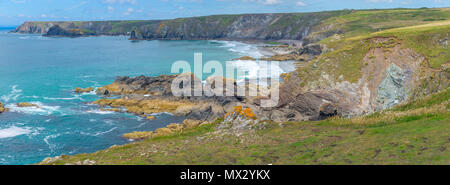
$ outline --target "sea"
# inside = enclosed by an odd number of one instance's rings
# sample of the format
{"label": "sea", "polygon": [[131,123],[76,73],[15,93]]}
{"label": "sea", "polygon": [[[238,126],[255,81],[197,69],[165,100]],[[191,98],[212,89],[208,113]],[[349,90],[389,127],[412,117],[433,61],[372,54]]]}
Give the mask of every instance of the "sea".
{"label": "sea", "polygon": [[[122,145],[133,141],[122,138],[122,134],[137,131],[149,131],[166,126],[171,123],[181,123],[185,118],[165,113],[156,114],[156,120],[147,120],[133,114],[101,111],[98,106],[88,103],[102,98],[93,93],[76,94],[72,91],[77,87],[92,87],[97,88],[110,84],[119,76],[156,76],[171,73],[172,64],[176,61],[182,60],[194,64],[194,53],[202,53],[203,62],[214,60],[224,64],[229,60],[237,66],[253,71],[262,69],[256,62],[251,61],[231,60],[244,56],[261,57],[265,54],[254,44],[231,41],[203,40],[197,41],[130,41],[127,36],[108,36],[73,38],[54,38],[33,34],[23,34],[9,33],[13,28],[0,28],[0,100],[10,111],[0,114],[0,165],[36,164],[46,158],[62,155],[73,155],[81,153],[90,153],[105,149],[115,145]],[[294,63],[281,63],[277,73],[289,72],[295,69]],[[40,106],[36,107],[21,108],[15,105],[20,102],[28,102]]]}

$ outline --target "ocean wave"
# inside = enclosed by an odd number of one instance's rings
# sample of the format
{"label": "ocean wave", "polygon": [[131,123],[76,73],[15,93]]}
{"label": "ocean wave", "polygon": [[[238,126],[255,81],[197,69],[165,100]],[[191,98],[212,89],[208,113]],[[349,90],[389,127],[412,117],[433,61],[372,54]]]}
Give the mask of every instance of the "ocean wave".
{"label": "ocean wave", "polygon": [[117,129],[117,127],[113,127],[115,128],[112,128],[109,130],[101,132],[89,133],[84,132],[80,132],[80,134],[84,135],[93,136],[100,136],[111,132]]}
{"label": "ocean wave", "polygon": [[96,109],[94,109],[92,110],[85,111],[88,113],[95,114],[107,115],[105,114],[113,114],[116,112],[112,111],[104,111]]}
{"label": "ocean wave", "polygon": [[19,86],[17,85],[13,85],[12,87],[12,91],[11,89],[10,94],[1,96],[0,98],[2,99],[4,103],[7,103],[12,100],[12,101],[16,101],[18,97],[20,97],[22,94],[22,90],[17,88]]}
{"label": "ocean wave", "polygon": [[[285,70],[288,68],[280,66],[280,63],[275,62],[257,61],[241,60],[237,60],[232,62],[232,65],[236,68],[240,69],[246,72],[246,75],[240,76],[237,81],[239,85],[240,84],[244,82],[246,81],[244,80],[253,80],[270,79],[278,81],[280,77],[282,73],[292,72],[289,70]],[[259,85],[266,85],[268,84],[264,83],[260,82]],[[294,65],[296,64],[291,64]]]}
{"label": "ocean wave", "polygon": [[32,35],[28,36],[22,36],[18,37],[19,39],[24,40],[49,40],[49,39],[48,37],[44,37],[40,35]]}
{"label": "ocean wave", "polygon": [[149,115],[154,116],[158,116],[163,114],[167,114],[168,115],[173,116],[173,114],[168,112],[160,112],[158,113],[153,113]]}
{"label": "ocean wave", "polygon": [[82,100],[84,99],[79,96],[81,95],[75,95],[74,97],[66,98],[56,98],[46,97],[42,97],[46,100],[74,100],[79,99],[77,100]]}
{"label": "ocean wave", "polygon": [[0,129],[0,139],[5,138],[15,137],[17,136],[31,133],[32,131],[31,129],[27,127],[28,128],[24,128],[13,126],[10,127],[5,129]]}
{"label": "ocean wave", "polygon": [[229,51],[240,54],[241,55],[249,56],[255,58],[260,58],[264,56],[258,48],[257,46],[240,42],[234,41],[215,41],[213,42],[221,43],[223,48],[228,48]]}
{"label": "ocean wave", "polygon": [[5,107],[10,109],[12,112],[16,112],[28,114],[46,115],[50,115],[56,113],[61,113],[60,108],[60,106],[52,106],[46,105],[40,102],[29,102],[36,105],[39,107],[18,107],[17,104],[7,104]]}
{"label": "ocean wave", "polygon": [[53,152],[56,147],[56,144],[51,144],[49,140],[52,139],[54,139],[62,135],[59,133],[57,134],[49,135],[47,136],[43,139],[46,144],[48,145],[49,149]]}
{"label": "ocean wave", "polygon": [[103,122],[109,125],[115,125],[113,124],[117,121],[111,120],[104,120]]}

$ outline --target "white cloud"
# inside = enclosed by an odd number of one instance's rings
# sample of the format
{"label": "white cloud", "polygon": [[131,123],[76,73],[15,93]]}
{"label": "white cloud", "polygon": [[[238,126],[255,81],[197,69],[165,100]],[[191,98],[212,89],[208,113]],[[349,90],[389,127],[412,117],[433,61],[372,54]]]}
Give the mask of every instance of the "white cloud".
{"label": "white cloud", "polygon": [[[267,5],[271,5],[280,4],[282,3],[282,0],[242,0],[242,2],[255,2]],[[227,1],[225,0],[217,0],[220,1]]]}
{"label": "white cloud", "polygon": [[264,4],[268,5],[279,4],[283,1],[279,0],[265,0]]}
{"label": "white cloud", "polygon": [[124,4],[122,3],[137,4],[137,0],[102,0],[103,3],[112,4],[119,3]]}
{"label": "white cloud", "polygon": [[46,18],[48,16],[46,14],[42,14],[41,16],[42,18]]}
{"label": "white cloud", "polygon": [[303,7],[307,5],[306,3],[302,1],[298,1],[296,4],[296,6],[301,7]]}
{"label": "white cloud", "polygon": [[367,0],[368,2],[373,3],[391,3],[394,1],[392,0]]}
{"label": "white cloud", "polygon": [[123,15],[130,15],[133,11],[134,13],[134,9],[132,8],[128,8],[127,11],[124,12]]}
{"label": "white cloud", "polygon": [[112,6],[108,6],[107,9],[109,12],[113,12],[115,10]]}

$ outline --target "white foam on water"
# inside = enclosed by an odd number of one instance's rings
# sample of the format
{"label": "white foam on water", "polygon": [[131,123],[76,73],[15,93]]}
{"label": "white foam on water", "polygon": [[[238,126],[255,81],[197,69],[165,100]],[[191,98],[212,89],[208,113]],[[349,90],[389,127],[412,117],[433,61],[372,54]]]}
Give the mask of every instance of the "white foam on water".
{"label": "white foam on water", "polygon": [[16,103],[7,104],[5,107],[10,109],[12,113],[13,112],[17,112],[27,114],[47,115],[50,115],[56,113],[60,113],[62,112],[58,109],[62,108],[59,106],[52,106],[46,105],[40,102],[29,102],[36,105],[39,107],[33,107],[35,106],[29,107],[18,107]]}
{"label": "white foam on water", "polygon": [[4,129],[0,129],[0,139],[5,138],[15,137],[21,135],[28,134],[32,132],[33,131],[29,129],[31,128],[22,128],[14,126],[11,126],[11,127]]}
{"label": "white foam on water", "polygon": [[59,133],[57,134],[49,135],[44,138],[44,142],[48,145],[50,150],[53,152],[56,147],[56,144],[52,144],[48,141],[51,139],[57,138],[58,137],[62,135]]}
{"label": "white foam on water", "polygon": [[258,48],[257,46],[240,42],[234,41],[213,41],[215,42],[223,44],[221,47],[228,48],[229,51],[237,53],[243,56],[249,56],[255,58],[260,58],[264,56]]}
{"label": "white foam on water", "polygon": [[96,109],[91,110],[86,111],[87,113],[94,114],[100,114],[102,115],[113,114],[116,112],[112,111],[104,111]]}
{"label": "white foam on water", "polygon": [[48,37],[44,37],[40,35],[32,35],[28,36],[24,36],[18,37],[19,39],[24,40],[49,40],[49,39]]}
{"label": "white foam on water", "polygon": [[96,95],[96,90],[89,92],[84,92],[80,95]]}
{"label": "white foam on water", "polygon": [[159,115],[166,114],[172,116],[173,116],[173,114],[166,112],[160,112],[158,113],[153,113],[149,115],[153,116],[157,116]]}
{"label": "white foam on water", "polygon": [[42,97],[46,100],[74,100],[79,99],[77,100],[82,100],[84,99],[79,96],[81,95],[75,95],[74,97],[66,98],[56,98],[46,97]]}
{"label": "white foam on water", "polygon": [[[284,68],[279,65],[271,65],[275,63],[272,62],[260,61],[240,60],[237,60],[232,62],[233,66],[244,71],[246,71],[246,75],[245,75],[241,77],[237,81],[238,85],[244,83],[246,79],[249,80],[269,79],[275,80],[279,79],[281,74],[284,73],[291,72],[290,70],[282,69]],[[259,85],[268,85],[261,82],[260,81]],[[262,63],[265,62],[265,64]]]}
{"label": "white foam on water", "polygon": [[115,121],[113,120],[104,120],[103,122],[109,125],[114,125]]}
{"label": "white foam on water", "polygon": [[112,128],[109,130],[101,132],[89,133],[84,132],[80,132],[80,134],[84,135],[93,136],[100,136],[111,132],[117,129],[117,127],[113,127],[115,128]]}
{"label": "white foam on water", "polygon": [[4,103],[6,103],[12,100],[12,101],[16,101],[18,97],[20,97],[22,94],[22,90],[17,88],[19,86],[17,85],[13,85],[12,87],[12,91],[11,89],[10,94],[1,96],[1,100],[2,99]]}
{"label": "white foam on water", "polygon": [[36,105],[39,107],[33,107],[35,106],[29,107],[18,107],[17,104],[7,104],[5,107],[10,109],[13,112],[17,112],[26,114],[43,115],[50,115],[56,113],[61,113],[60,110],[60,106],[52,106],[46,105],[40,102],[29,102]]}

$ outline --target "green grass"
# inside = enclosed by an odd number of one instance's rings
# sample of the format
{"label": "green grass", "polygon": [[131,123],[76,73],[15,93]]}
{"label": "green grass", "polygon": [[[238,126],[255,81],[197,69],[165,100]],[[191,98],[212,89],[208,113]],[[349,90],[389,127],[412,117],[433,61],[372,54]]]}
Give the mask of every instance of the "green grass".
{"label": "green grass", "polygon": [[[388,111],[400,113],[407,111],[412,111],[416,113],[403,115],[389,122],[383,122],[383,119],[375,119],[374,123],[361,124],[352,122],[352,119],[336,118],[315,122],[291,122],[285,123],[281,126],[270,123],[265,129],[252,132],[245,132],[238,136],[226,132],[214,133],[217,122],[194,129],[181,134],[146,140],[122,146],[118,146],[91,154],[81,154],[73,156],[65,156],[54,164],[76,163],[87,159],[96,161],[97,164],[240,164],[370,164],[450,164],[450,115],[448,110],[426,113],[420,109],[434,107],[448,104],[448,90],[414,102],[397,107]],[[381,117],[387,113],[383,112],[368,116],[365,120],[373,120],[369,117]]]}
{"label": "green grass", "polygon": [[326,31],[339,30],[347,37],[351,37],[385,30],[395,28],[417,25],[429,23],[431,21],[441,21],[450,19],[450,11],[445,9],[391,9],[387,10],[365,10],[353,11],[352,13],[330,18],[324,21],[320,27],[325,27],[331,24],[335,24],[337,25],[331,29]]}
{"label": "green grass", "polygon": [[[423,98],[409,102],[395,107],[393,110],[398,111],[403,111],[421,108],[427,108],[437,104],[441,104],[446,102],[450,100],[450,88],[447,88],[447,89],[435,94],[433,94]],[[447,109],[450,109],[450,108],[447,104]]]}
{"label": "green grass", "polygon": [[[397,44],[397,40],[401,43],[403,48],[409,48],[423,56],[431,68],[438,69],[444,64],[450,63],[450,51],[448,46],[444,45],[445,40],[450,37],[450,21],[441,21],[420,25],[393,29],[361,35],[353,37],[337,39],[330,37],[319,42],[327,46],[331,51],[320,56],[318,59],[311,62],[304,67],[297,69],[298,75],[304,81],[300,86],[314,86],[310,83],[316,81],[321,77],[324,72],[330,76],[330,80],[335,82],[342,81],[357,82],[362,76],[361,70],[364,64],[363,59],[371,49],[377,47],[390,48]],[[370,42],[370,39],[379,37],[387,37],[396,38],[376,45]]]}

